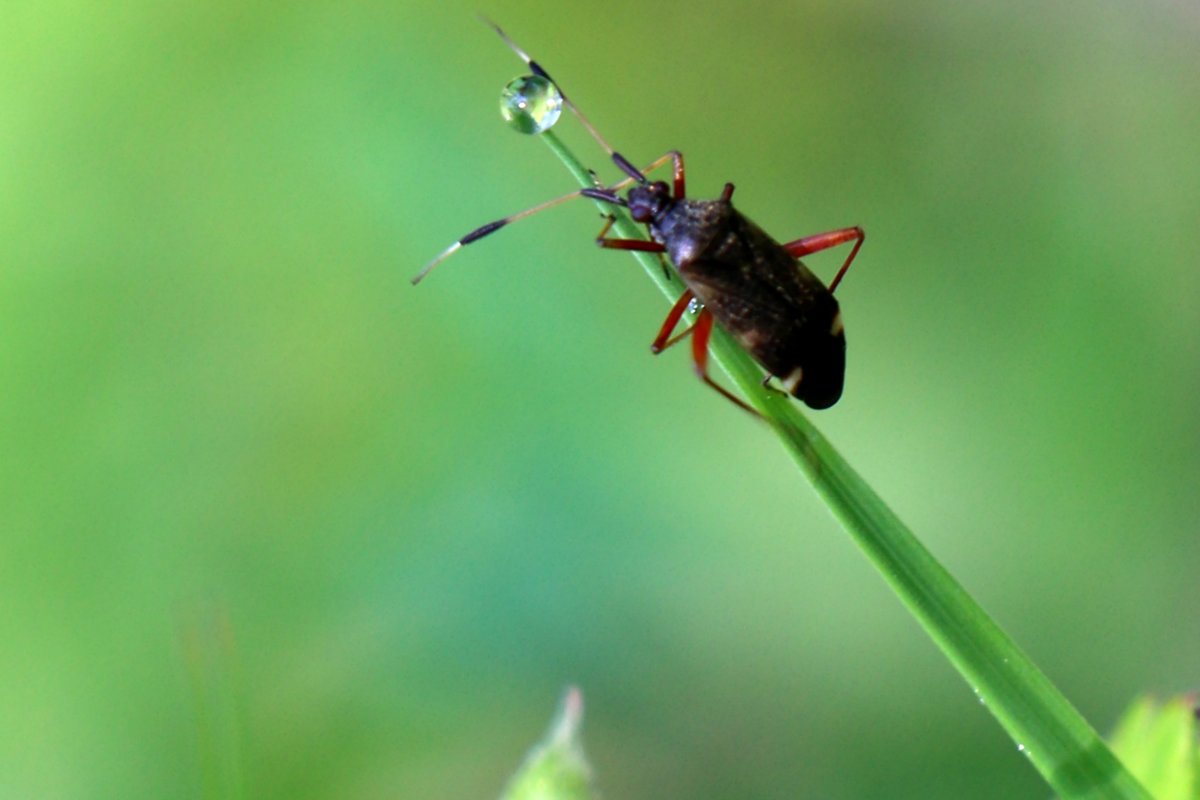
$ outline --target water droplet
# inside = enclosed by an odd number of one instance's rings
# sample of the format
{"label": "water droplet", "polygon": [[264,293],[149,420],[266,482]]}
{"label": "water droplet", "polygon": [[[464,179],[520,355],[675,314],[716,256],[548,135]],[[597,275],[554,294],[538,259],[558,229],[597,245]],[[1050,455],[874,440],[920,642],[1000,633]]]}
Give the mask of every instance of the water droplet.
{"label": "water droplet", "polygon": [[506,122],[517,131],[528,134],[544,132],[554,125],[561,115],[563,103],[562,95],[552,82],[539,76],[523,76],[510,81],[503,89],[500,102],[501,113]]}

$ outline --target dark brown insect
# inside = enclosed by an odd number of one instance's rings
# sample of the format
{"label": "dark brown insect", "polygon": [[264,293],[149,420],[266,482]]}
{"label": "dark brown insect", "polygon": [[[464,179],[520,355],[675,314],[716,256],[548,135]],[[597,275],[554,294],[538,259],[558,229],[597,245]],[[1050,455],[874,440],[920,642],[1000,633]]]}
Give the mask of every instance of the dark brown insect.
{"label": "dark brown insect", "polygon": [[[733,402],[753,412],[749,405],[712,380],[708,373],[708,344],[714,323],[721,325],[768,372],[764,383],[775,376],[789,393],[816,410],[832,406],[842,395],[845,366],[845,341],[840,311],[833,292],[857,254],[866,236],[857,225],[780,244],[732,206],[733,184],[728,184],[717,200],[687,199],[682,155],[673,150],[640,171],[611,147],[564,95],[562,99],[629,177],[610,188],[583,189],[480,227],[449,247],[414,279],[414,283],[452,253],[514,221],[576,197],[586,197],[627,208],[634,221],[647,225],[652,240],[607,238],[614,220],[611,216],[596,240],[601,247],[662,253],[672,262],[686,287],[670,311],[651,347],[656,354],[691,334],[693,361],[698,377]],[[853,248],[828,288],[798,260],[802,256],[853,241]],[[673,185],[646,179],[645,174],[671,161],[673,166]],[[505,41],[524,59],[536,75],[554,80],[493,24]],[[698,309],[693,325],[672,339],[671,335],[689,306]],[[617,192],[629,185],[624,198]]]}
{"label": "dark brown insect", "polygon": [[[682,155],[674,151],[665,156],[674,162],[674,188],[661,181],[650,182],[617,153],[613,160],[637,182],[623,199],[610,190],[583,190],[583,195],[628,207],[633,220],[647,225],[653,241],[606,238],[608,225],[597,240],[604,247],[666,253],[687,287],[672,309],[651,349],[657,353],[675,341],[668,338],[692,300],[703,307],[689,331],[693,337],[693,357],[699,377],[722,393],[743,404],[707,376],[707,344],[714,320],[732,335],[787,391],[817,410],[832,406],[842,394],[845,363],[845,341],[839,306],[832,294],[865,238],[861,228],[854,227],[808,237],[781,245],[732,206],[733,185],[728,183],[717,200],[693,200],[686,197]],[[798,260],[801,256],[854,240],[855,245],[829,289]]]}

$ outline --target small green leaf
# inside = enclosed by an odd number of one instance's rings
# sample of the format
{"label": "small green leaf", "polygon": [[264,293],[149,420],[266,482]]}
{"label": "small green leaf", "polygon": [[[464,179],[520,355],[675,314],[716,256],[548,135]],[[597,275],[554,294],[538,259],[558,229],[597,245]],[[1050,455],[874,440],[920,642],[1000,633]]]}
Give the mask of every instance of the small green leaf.
{"label": "small green leaf", "polygon": [[560,707],[545,738],[530,751],[522,765],[510,781],[500,800],[591,800],[594,796],[590,787],[590,769],[583,752],[579,736],[582,722],[583,708],[582,694],[578,688],[570,686],[564,694]]}
{"label": "small green leaf", "polygon": [[1196,729],[1195,700],[1187,696],[1172,698],[1161,704],[1151,697],[1145,696],[1134,702],[1118,723],[1111,739],[1112,748],[1125,765],[1157,800],[1195,800],[1200,786],[1196,773],[1198,764],[1195,734]]}

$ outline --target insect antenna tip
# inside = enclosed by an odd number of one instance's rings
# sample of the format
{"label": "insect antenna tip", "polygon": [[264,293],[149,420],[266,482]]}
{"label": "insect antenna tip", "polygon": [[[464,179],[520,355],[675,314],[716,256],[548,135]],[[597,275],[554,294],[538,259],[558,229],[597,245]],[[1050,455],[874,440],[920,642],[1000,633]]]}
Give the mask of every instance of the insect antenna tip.
{"label": "insect antenna tip", "polygon": [[421,282],[432,269],[445,260],[462,246],[462,242],[458,241],[453,244],[426,265],[420,272],[410,279],[410,283],[414,286]]}
{"label": "insect antenna tip", "polygon": [[513,41],[499,25],[480,12],[477,16],[482,22],[492,28],[506,44],[511,49],[528,65],[532,66],[532,60],[528,53]]}

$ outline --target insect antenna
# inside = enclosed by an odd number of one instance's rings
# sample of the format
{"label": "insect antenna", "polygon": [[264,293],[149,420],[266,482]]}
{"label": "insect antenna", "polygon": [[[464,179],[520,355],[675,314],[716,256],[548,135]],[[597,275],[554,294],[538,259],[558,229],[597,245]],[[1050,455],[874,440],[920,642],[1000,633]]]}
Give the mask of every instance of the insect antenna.
{"label": "insect antenna", "polygon": [[483,225],[460,238],[427,264],[411,281],[413,285],[417,284],[435,267],[463,247],[489,235],[511,223],[538,213],[579,197],[587,197],[617,205],[626,205],[626,201],[611,189],[594,188],[578,190],[541,203],[530,208]]}
{"label": "insect antenna", "polygon": [[[642,184],[648,183],[645,174],[620,154],[615,151],[578,108],[567,97],[557,82],[495,23],[481,15],[481,20],[491,27],[501,38],[527,65],[533,73],[553,83],[566,105],[595,140],[611,157],[614,163],[627,177],[606,188],[598,181],[595,187],[582,189],[544,202],[512,215],[499,219],[477,228],[459,239],[444,250],[410,280],[413,285],[418,284],[430,271],[464,246],[472,243],[514,222],[579,197],[585,197],[618,206],[627,206],[626,200],[619,195],[619,191],[635,182]],[[652,171],[674,155],[669,153],[648,166],[645,171]]]}

